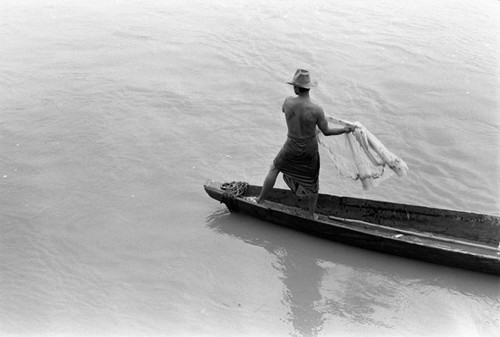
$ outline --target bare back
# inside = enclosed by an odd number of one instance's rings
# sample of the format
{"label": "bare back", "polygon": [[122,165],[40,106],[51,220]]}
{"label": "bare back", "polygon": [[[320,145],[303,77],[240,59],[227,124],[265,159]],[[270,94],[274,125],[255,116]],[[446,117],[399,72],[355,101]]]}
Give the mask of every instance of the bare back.
{"label": "bare back", "polygon": [[283,111],[285,114],[288,130],[288,137],[295,138],[311,138],[316,136],[316,126],[321,123],[321,121],[325,119],[323,110],[320,106],[312,102],[309,97],[304,97],[299,96],[295,97],[290,97],[286,98],[283,104]]}

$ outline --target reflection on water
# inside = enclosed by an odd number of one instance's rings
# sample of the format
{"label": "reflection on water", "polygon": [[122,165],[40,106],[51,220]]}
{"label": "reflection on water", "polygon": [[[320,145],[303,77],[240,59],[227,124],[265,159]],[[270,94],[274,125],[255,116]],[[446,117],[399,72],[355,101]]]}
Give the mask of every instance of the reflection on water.
{"label": "reflection on water", "polygon": [[281,279],[285,288],[283,296],[283,301],[289,305],[288,319],[293,325],[295,331],[301,335],[314,336],[320,331],[324,323],[324,317],[322,312],[317,309],[317,305],[321,300],[320,287],[324,272],[324,269],[317,265],[312,256],[303,255],[301,256],[297,250],[288,250],[284,247],[276,246],[270,241],[268,246],[265,248],[276,255],[277,259],[275,267],[283,273]]}
{"label": "reflection on water", "polygon": [[[328,325],[354,324],[363,326],[370,331],[393,332],[398,321],[394,317],[419,308],[421,315],[426,315],[426,298],[445,299],[454,299],[458,302],[471,302],[481,306],[491,307],[491,312],[486,312],[480,320],[486,320],[485,324],[499,325],[497,313],[500,308],[500,283],[496,277],[406,259],[364,250],[320,239],[254,219],[239,213],[230,213],[225,209],[220,209],[209,215],[207,219],[208,227],[218,233],[231,236],[251,245],[262,247],[275,256],[276,260],[273,266],[280,271],[284,289],[282,303],[288,307],[287,319],[293,328],[293,335],[304,336],[316,336]],[[444,318],[453,324],[454,316]],[[391,315],[394,322],[383,315]]]}
{"label": "reflection on water", "polygon": [[283,301],[289,308],[287,319],[293,326],[297,334],[301,336],[316,336],[323,326],[325,318],[318,306],[322,298],[320,291],[321,284],[325,269],[316,263],[315,256],[306,253],[299,247],[294,248],[286,243],[289,232],[285,230],[281,235],[276,231],[270,231],[261,237],[261,231],[246,225],[244,220],[249,220],[238,214],[230,214],[226,209],[216,211],[210,215],[208,221],[209,227],[219,233],[229,235],[242,240],[247,243],[265,248],[269,252],[276,256],[275,268],[281,272],[281,280],[284,286]]}

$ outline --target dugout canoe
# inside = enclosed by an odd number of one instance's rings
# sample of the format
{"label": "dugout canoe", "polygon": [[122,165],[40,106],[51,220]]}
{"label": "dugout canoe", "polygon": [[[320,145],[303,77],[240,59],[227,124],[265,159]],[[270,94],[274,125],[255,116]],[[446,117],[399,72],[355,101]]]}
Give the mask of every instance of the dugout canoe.
{"label": "dugout canoe", "polygon": [[[322,194],[318,198],[317,210],[318,220],[307,218],[307,207],[306,200],[300,200],[289,190],[273,188],[264,204],[257,204],[248,197],[259,195],[261,187],[242,183],[225,183],[210,181],[205,183],[204,188],[209,196],[225,204],[233,212],[237,211],[278,225],[327,239],[367,249],[413,259],[490,274],[500,275],[500,217],[490,215],[364,199]],[[239,191],[235,191],[235,185],[239,185]]]}

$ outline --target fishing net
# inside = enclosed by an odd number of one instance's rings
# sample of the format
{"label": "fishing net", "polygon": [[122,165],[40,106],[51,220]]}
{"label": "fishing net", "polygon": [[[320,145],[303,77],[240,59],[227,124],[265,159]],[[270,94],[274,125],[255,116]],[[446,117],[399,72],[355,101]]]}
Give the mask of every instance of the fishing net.
{"label": "fishing net", "polygon": [[222,198],[221,199],[221,203],[224,203],[230,211],[238,211],[236,200],[237,197],[244,195],[248,187],[248,183],[239,181],[239,182],[234,181],[230,183],[225,183],[221,184],[221,190],[223,190]]}
{"label": "fishing net", "polygon": [[[392,153],[372,134],[359,122],[352,123],[327,116],[328,122],[342,127],[348,125],[355,125],[356,129],[351,133],[340,136],[326,137],[320,132],[318,136],[318,141],[320,145],[320,151],[332,160],[335,168],[342,176],[361,181],[364,191],[376,186],[378,182],[386,179],[392,175],[391,171],[395,173],[399,176],[405,176],[408,168],[404,161]],[[386,167],[391,168],[390,172],[386,172]]]}

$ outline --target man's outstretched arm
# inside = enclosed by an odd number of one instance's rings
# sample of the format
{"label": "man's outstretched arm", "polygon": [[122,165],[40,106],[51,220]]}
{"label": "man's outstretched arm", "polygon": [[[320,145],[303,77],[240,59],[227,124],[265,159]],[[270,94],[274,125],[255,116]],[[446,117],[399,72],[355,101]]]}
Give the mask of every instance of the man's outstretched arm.
{"label": "man's outstretched arm", "polygon": [[351,132],[355,129],[354,128],[353,126],[348,126],[337,128],[331,128],[328,123],[325,116],[323,109],[319,107],[318,110],[318,115],[317,124],[322,133],[326,136],[336,135],[340,135],[346,133]]}

